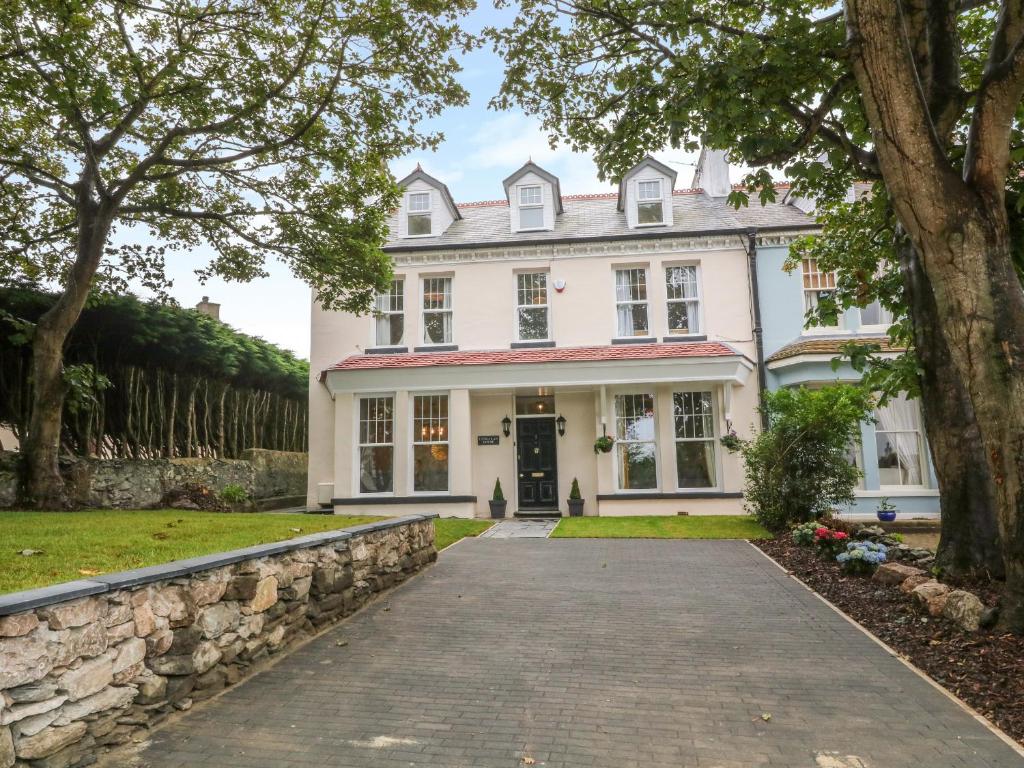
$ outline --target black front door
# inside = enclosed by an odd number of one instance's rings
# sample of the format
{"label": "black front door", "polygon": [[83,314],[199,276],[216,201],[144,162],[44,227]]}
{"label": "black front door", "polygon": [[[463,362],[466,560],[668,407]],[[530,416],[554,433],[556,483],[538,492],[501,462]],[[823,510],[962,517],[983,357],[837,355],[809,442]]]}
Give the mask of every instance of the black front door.
{"label": "black front door", "polygon": [[555,435],[556,429],[554,418],[521,418],[516,421],[518,473],[518,507],[523,510],[538,509],[553,510],[558,509],[557,484],[556,447]]}

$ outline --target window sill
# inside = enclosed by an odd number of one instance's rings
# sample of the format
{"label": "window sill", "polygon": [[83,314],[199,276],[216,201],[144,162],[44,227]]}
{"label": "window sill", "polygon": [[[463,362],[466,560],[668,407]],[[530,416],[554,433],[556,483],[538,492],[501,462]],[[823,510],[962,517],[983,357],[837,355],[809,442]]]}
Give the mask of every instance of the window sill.
{"label": "window sill", "polygon": [[458,351],[458,346],[453,344],[438,344],[434,345],[426,345],[414,347],[413,352],[418,353],[445,352],[454,351]]}
{"label": "window sill", "polygon": [[404,346],[383,346],[379,347],[369,347],[364,349],[364,354],[402,354],[408,352],[408,347]]}
{"label": "window sill", "polygon": [[432,493],[422,495],[374,497],[370,496],[332,499],[331,504],[335,506],[354,506],[369,503],[375,503],[385,505],[418,504],[433,503],[473,503],[477,502],[477,497],[470,495],[452,495]]}
{"label": "window sill", "polygon": [[598,494],[596,498],[600,501],[625,500],[642,500],[646,499],[657,500],[688,499],[719,498],[742,498],[743,494],[739,492],[729,492],[710,490],[706,491],[690,491],[664,492],[654,491],[650,492],[626,491],[609,494]]}
{"label": "window sill", "polygon": [[821,327],[818,326],[810,328],[804,328],[801,333],[802,336],[842,335],[852,335],[852,331],[837,326],[831,327]]}
{"label": "window sill", "polygon": [[437,235],[433,233],[426,233],[428,234],[412,235],[406,235],[401,239],[423,239],[432,237],[436,237]]}
{"label": "window sill", "polygon": [[691,335],[671,335],[663,337],[662,341],[667,343],[688,342],[707,341],[707,334],[693,334]]}
{"label": "window sill", "polygon": [[642,224],[638,223],[634,225],[634,228],[639,229],[653,228],[660,227],[666,227],[668,226],[667,222],[659,222],[655,223],[646,223]]}
{"label": "window sill", "polygon": [[616,337],[611,340],[612,345],[621,344],[642,344],[657,343],[657,337]]}
{"label": "window sill", "polygon": [[517,341],[511,342],[510,347],[512,349],[548,348],[557,346],[555,340],[533,340],[531,341]]}

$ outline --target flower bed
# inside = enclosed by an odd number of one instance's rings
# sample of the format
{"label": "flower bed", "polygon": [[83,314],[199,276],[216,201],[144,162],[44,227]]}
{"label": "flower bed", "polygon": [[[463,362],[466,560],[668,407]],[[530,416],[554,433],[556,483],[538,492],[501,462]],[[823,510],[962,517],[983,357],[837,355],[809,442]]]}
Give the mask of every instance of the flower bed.
{"label": "flower bed", "polygon": [[[948,617],[930,615],[913,595],[902,591],[898,585],[880,583],[867,574],[849,574],[831,557],[821,557],[813,546],[797,544],[790,535],[753,542],[789,572],[820,594],[940,684],[972,707],[1020,743],[1024,744],[1024,639],[987,629],[966,631]],[[967,587],[991,606],[997,596],[991,585],[957,585]]]}

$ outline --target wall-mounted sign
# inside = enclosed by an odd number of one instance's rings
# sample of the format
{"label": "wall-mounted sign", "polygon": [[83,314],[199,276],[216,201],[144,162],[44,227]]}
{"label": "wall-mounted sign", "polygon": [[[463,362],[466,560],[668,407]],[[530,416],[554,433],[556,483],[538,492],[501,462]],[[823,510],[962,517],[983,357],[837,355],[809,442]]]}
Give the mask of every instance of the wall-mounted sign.
{"label": "wall-mounted sign", "polygon": [[500,437],[497,435],[479,435],[477,438],[478,446],[491,445],[499,445],[500,441]]}

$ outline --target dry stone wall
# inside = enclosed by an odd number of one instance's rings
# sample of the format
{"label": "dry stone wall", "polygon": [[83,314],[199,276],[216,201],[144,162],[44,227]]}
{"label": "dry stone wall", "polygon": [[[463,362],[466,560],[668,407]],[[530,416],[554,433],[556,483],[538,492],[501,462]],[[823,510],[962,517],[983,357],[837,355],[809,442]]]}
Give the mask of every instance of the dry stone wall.
{"label": "dry stone wall", "polygon": [[[256,449],[244,451],[240,459],[188,458],[135,460],[131,459],[102,459],[62,456],[61,469],[67,483],[68,493],[76,507],[141,509],[158,507],[168,491],[190,485],[204,485],[218,492],[228,485],[240,485],[251,499],[263,499],[275,497],[305,497],[308,454]],[[15,506],[17,492],[17,452],[0,452],[0,508]]]}
{"label": "dry stone wall", "polygon": [[260,661],[285,650],[317,630],[356,611],[375,594],[397,584],[435,560],[433,515],[421,514],[245,549],[8,595],[0,596],[0,768],[78,768],[92,763],[105,748],[146,737],[148,730],[176,709],[181,711],[241,680]]}

